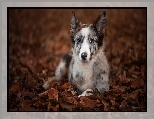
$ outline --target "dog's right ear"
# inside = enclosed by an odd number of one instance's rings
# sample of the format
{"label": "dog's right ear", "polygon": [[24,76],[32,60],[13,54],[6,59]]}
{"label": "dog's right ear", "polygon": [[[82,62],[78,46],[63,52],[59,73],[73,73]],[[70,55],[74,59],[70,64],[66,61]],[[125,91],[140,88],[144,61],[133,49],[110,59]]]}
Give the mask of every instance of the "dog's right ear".
{"label": "dog's right ear", "polygon": [[80,28],[81,22],[79,22],[79,19],[78,21],[75,15],[75,13],[76,12],[72,11],[71,22],[70,29],[71,37],[73,37],[78,29]]}

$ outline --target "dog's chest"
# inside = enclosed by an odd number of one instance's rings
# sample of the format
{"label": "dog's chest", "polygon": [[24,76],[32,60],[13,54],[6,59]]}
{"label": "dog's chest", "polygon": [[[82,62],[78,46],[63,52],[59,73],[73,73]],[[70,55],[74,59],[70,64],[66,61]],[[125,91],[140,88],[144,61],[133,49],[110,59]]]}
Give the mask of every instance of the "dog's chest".
{"label": "dog's chest", "polygon": [[71,65],[68,74],[69,72],[69,78],[72,83],[78,87],[83,86],[81,85],[85,85],[85,83],[90,82],[92,81],[92,77],[93,73],[91,64],[88,64],[84,65],[77,62],[75,62],[71,63]]}
{"label": "dog's chest", "polygon": [[74,79],[78,79],[78,81],[81,77],[82,78],[85,80],[89,80],[91,78],[92,74],[92,67],[89,63],[89,66],[88,64],[84,65],[81,65],[77,63],[74,63],[73,68],[72,66],[72,71],[73,77]]}

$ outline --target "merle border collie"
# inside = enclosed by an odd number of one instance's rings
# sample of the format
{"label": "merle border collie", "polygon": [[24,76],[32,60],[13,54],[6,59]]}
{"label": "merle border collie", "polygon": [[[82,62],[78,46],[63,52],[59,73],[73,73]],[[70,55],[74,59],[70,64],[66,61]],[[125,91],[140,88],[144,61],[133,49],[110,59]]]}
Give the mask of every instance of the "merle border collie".
{"label": "merle border collie", "polygon": [[68,81],[70,81],[75,88],[79,90],[77,91],[80,92],[79,96],[87,96],[91,95],[96,91],[102,93],[109,90],[109,65],[106,57],[104,53],[104,40],[105,36],[106,18],[106,13],[105,11],[101,13],[93,24],[83,24],[77,19],[74,11],[72,11],[71,21],[70,30],[70,35],[72,43],[72,46],[70,52],[65,55],[64,56],[61,60],[57,68],[56,67],[55,75],[54,77],[46,81],[43,86],[45,89],[49,88],[51,83],[55,80],[57,81],[61,81],[65,75],[68,75]]}

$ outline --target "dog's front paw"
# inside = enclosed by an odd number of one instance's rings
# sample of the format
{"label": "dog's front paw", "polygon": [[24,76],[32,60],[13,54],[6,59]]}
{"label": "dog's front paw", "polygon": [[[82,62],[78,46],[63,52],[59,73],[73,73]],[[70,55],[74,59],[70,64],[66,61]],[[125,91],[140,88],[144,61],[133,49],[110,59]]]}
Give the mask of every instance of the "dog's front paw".
{"label": "dog's front paw", "polygon": [[93,90],[92,89],[88,89],[85,91],[80,95],[78,97],[84,96],[88,96],[93,95]]}

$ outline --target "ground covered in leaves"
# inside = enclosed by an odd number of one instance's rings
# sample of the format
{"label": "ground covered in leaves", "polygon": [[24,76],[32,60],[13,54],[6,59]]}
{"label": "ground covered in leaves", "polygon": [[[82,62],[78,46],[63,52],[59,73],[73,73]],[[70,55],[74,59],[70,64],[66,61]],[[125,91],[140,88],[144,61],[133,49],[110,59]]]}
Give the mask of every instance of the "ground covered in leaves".
{"label": "ground covered in leaves", "polygon": [[[42,88],[43,82],[55,75],[53,74],[62,56],[70,50],[71,44],[69,34],[69,29],[71,13],[72,10],[56,9],[9,9],[8,17],[9,17],[8,23],[9,27],[8,34],[9,34],[8,41],[8,110],[11,111],[147,111],[147,94],[146,90],[147,82],[147,65],[146,55],[147,57],[146,48],[146,10],[142,9],[116,9],[107,9],[107,24],[105,44],[105,52],[110,65],[110,90],[106,92],[101,97],[98,93],[88,97],[77,97],[75,90],[67,90],[72,86],[70,82],[54,82],[51,89],[45,90]],[[78,19],[85,23],[92,23],[98,16],[102,10],[78,9],[76,12]]]}

